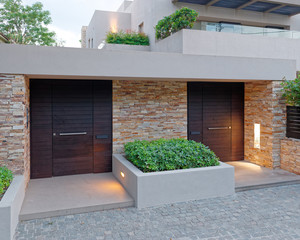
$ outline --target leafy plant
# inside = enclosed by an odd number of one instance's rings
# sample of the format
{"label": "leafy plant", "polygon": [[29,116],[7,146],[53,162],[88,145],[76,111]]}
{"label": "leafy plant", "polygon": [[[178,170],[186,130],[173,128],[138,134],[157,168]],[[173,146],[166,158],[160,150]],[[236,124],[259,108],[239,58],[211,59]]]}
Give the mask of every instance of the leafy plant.
{"label": "leafy plant", "polygon": [[297,78],[295,80],[291,81],[287,81],[287,80],[282,83],[283,91],[283,96],[286,100],[286,102],[288,105],[295,106],[300,106],[300,73]]}
{"label": "leafy plant", "polygon": [[148,141],[136,141],[127,143],[124,147],[125,149],[126,158],[131,162],[137,167],[144,172],[150,172],[170,170],[181,169],[195,168],[219,165],[218,157],[206,146],[201,143],[198,143],[194,141],[183,139],[158,139],[160,140]]}
{"label": "leafy plant", "polygon": [[0,167],[0,199],[1,197],[4,193],[6,189],[10,186],[10,184],[13,179],[13,175],[11,171],[6,167]]}
{"label": "leafy plant", "polygon": [[198,13],[194,10],[184,7],[172,14],[163,18],[163,19],[158,22],[155,28],[156,32],[156,39],[163,39],[167,37],[176,32],[180,31],[181,29],[188,28],[192,28],[197,19]]}
{"label": "leafy plant", "polygon": [[147,35],[143,33],[139,33],[131,31],[129,32],[120,31],[116,33],[110,32],[108,32],[106,36],[106,43],[117,44],[137,45],[139,45],[149,46],[149,38]]}
{"label": "leafy plant", "polygon": [[0,4],[2,4],[2,8],[0,5],[0,31],[8,37],[11,43],[24,44],[54,46],[62,44],[55,41],[55,32],[51,32],[47,27],[52,21],[50,16],[50,12],[43,10],[43,5],[39,2],[34,3],[32,6],[23,6],[21,0],[0,0]]}

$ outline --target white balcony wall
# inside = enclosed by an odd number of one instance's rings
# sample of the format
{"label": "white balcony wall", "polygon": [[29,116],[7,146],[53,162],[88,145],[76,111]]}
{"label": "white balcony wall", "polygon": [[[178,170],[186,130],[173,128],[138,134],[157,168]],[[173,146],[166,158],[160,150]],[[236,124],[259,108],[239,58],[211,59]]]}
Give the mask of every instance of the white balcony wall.
{"label": "white balcony wall", "polygon": [[295,39],[259,36],[254,36],[229,33],[212,32],[197,30],[191,30],[185,29],[163,40],[157,42],[154,50],[161,52],[174,52],[186,54],[219,56],[238,57],[264,58],[277,59],[285,59],[296,60],[297,64],[297,70],[300,70],[300,39]]}

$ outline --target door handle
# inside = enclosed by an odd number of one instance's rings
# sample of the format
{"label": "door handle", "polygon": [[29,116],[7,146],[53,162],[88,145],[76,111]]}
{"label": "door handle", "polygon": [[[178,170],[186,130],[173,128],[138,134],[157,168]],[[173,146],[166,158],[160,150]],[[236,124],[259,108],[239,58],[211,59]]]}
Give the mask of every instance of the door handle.
{"label": "door handle", "polygon": [[59,133],[60,136],[70,136],[83,135],[87,135],[87,132],[75,132],[73,133]]}
{"label": "door handle", "polygon": [[231,126],[227,127],[216,127],[208,128],[208,130],[218,130],[231,129]]}

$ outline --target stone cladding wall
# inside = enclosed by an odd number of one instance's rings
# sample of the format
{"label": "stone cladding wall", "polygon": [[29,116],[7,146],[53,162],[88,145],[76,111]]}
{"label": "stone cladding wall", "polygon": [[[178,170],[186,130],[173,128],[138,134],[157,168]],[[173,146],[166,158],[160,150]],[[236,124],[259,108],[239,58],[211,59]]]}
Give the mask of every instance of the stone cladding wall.
{"label": "stone cladding wall", "polygon": [[122,153],[124,143],[137,139],[142,140],[152,140],[162,138],[187,138],[187,82],[163,81],[118,81],[113,81],[113,153]]}
{"label": "stone cladding wall", "polygon": [[[286,109],[284,99],[282,99],[281,84],[280,86],[281,81],[260,81],[258,82],[249,82],[245,83],[245,160],[249,161],[264,167],[272,168],[276,168],[280,167],[280,148],[281,140],[285,137],[286,121]],[[254,124],[261,124],[261,139],[260,137],[261,144],[260,149],[254,148]]]}
{"label": "stone cladding wall", "polygon": [[4,165],[13,171],[14,174],[24,174],[27,182],[28,182],[30,175],[30,145],[29,102],[29,79],[22,75],[10,75],[0,74],[0,166]]}
{"label": "stone cladding wall", "polygon": [[295,174],[300,174],[300,140],[298,139],[287,138],[282,140],[281,141],[281,168],[290,172],[297,173]]}

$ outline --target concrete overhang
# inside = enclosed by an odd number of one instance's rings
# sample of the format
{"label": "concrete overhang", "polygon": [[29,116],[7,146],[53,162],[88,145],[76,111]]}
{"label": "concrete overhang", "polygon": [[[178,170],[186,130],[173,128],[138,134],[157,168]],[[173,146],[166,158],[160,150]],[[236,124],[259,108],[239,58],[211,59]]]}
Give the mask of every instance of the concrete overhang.
{"label": "concrete overhang", "polygon": [[236,0],[232,1],[226,0],[172,0],[172,2],[181,2],[197,4],[208,6],[221,7],[234,9],[241,10],[246,10],[260,12],[271,13],[292,16],[300,13],[300,5],[299,0]]}
{"label": "concrete overhang", "polygon": [[208,81],[242,81],[265,80],[280,80],[285,77],[287,79],[294,79],[296,74],[296,60],[274,59],[213,56],[195,55],[175,53],[142,52],[134,51],[111,51],[92,49],[85,49],[16,45],[0,44],[0,73],[5,74],[23,74],[33,78],[46,78],[101,79],[114,80],[112,79],[126,80],[145,79],[145,80]]}

